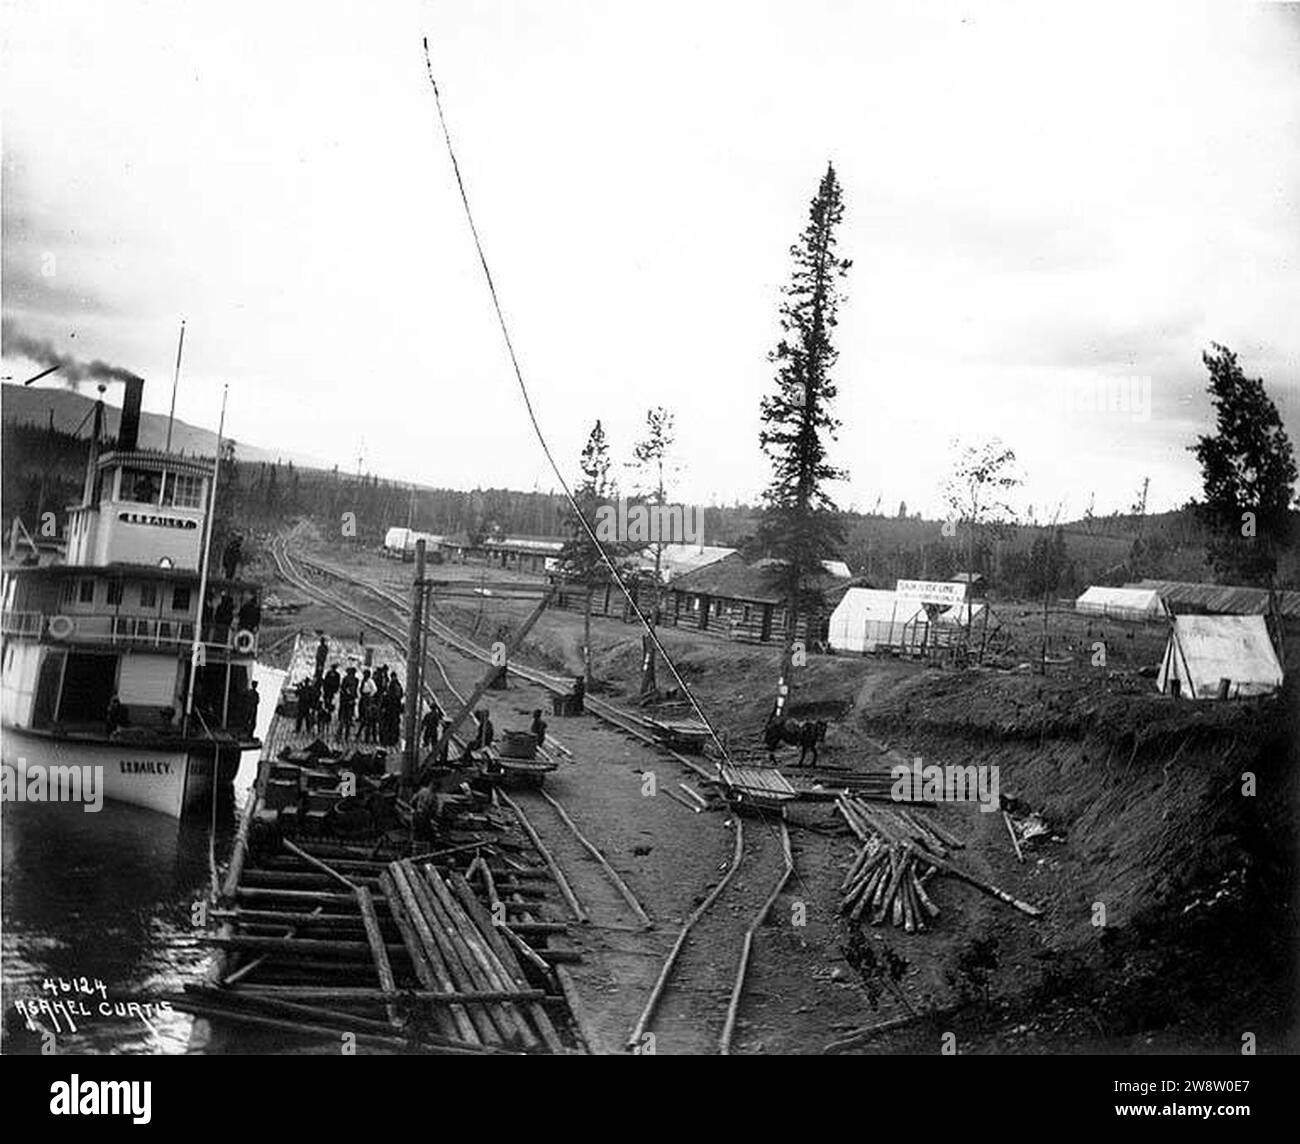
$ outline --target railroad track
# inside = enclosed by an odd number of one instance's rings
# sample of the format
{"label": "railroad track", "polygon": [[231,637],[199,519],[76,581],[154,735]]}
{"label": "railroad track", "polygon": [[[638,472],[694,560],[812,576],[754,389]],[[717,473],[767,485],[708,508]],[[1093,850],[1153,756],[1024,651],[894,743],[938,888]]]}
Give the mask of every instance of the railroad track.
{"label": "railroad track", "polygon": [[[610,929],[650,928],[654,922],[636,894],[556,797],[540,791],[535,794],[520,791],[504,799],[547,858],[576,919]],[[400,645],[405,643],[409,634],[400,625],[362,608],[311,580],[296,569],[299,564],[364,588],[400,616],[410,608],[397,594],[340,574],[335,570],[289,552],[286,544],[273,545],[273,557],[280,575],[295,587],[366,624]],[[540,813],[554,819],[561,831],[574,840],[556,856],[542,841],[531,819]],[[574,891],[563,870],[576,861],[590,861],[599,866],[604,879],[589,883],[583,899]],[[461,704],[467,698],[439,656],[430,653],[429,658],[441,677],[445,690]],[[445,641],[476,667],[492,660],[464,640]],[[427,697],[437,698],[435,689],[426,682],[424,690]],[[464,740],[456,740],[457,748],[464,748]],[[442,640],[442,631],[434,632]]]}
{"label": "railroad track", "polygon": [[[714,781],[718,773],[667,747],[653,735],[651,720],[589,694],[584,697],[585,708],[598,718],[674,759],[703,778]],[[409,603],[396,593],[365,579],[353,575],[344,570],[295,553],[293,560],[321,574],[341,580],[382,600],[400,614],[409,616]],[[486,664],[491,663],[491,652],[470,641],[445,622],[431,615],[426,617],[429,630],[442,641],[466,656]],[[571,680],[559,677],[533,667],[511,662],[506,665],[509,673],[542,688],[551,695],[568,694],[571,689]]]}
{"label": "railroad track", "polygon": [[[713,889],[686,920],[664,962],[646,1004],[626,1043],[633,1053],[730,1053],[752,961],[755,938],[795,870],[785,817],[779,822],[779,833],[754,824],[746,831],[745,819],[736,814],[734,846],[730,862]],[[735,916],[749,920],[737,956],[735,950]]]}
{"label": "railroad track", "polygon": [[[753,824],[747,832],[741,816],[734,814],[735,832],[732,856],[719,870],[718,881],[685,921],[664,959],[645,1005],[625,1045],[632,1052],[730,1053],[740,1015],[757,935],[795,870],[785,818],[776,830]],[[508,800],[565,885],[564,867],[588,858],[600,864],[606,878],[587,882],[587,889],[602,884],[606,889],[583,904],[567,889],[574,915],[608,930],[626,930],[653,925],[649,913],[560,801],[541,791]],[[410,604],[397,592],[333,566],[290,551],[283,539],[271,547],[278,571],[289,583],[374,628],[400,645],[407,641],[402,628],[360,607],[302,575],[295,564],[369,594],[402,619],[409,617]],[[716,773],[662,744],[652,733],[649,720],[588,694],[585,708],[597,719],[712,782]],[[492,663],[491,654],[436,617],[426,614],[427,628],[439,641],[477,666]],[[549,694],[568,694],[570,681],[513,661],[506,666],[511,675]],[[529,816],[545,813],[561,825],[558,857],[543,844]],[[462,702],[465,697],[438,656],[430,656],[448,692]],[[737,917],[748,923],[736,949]]]}

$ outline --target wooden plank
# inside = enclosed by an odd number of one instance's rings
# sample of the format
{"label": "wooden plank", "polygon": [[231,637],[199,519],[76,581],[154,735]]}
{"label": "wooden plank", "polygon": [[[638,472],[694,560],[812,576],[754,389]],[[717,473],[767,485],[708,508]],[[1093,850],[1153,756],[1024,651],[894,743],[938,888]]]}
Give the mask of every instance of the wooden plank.
{"label": "wooden plank", "polygon": [[[396,993],[396,985],[370,892],[366,887],[357,886],[355,892],[365,928],[367,938],[381,986],[388,994]],[[400,1028],[402,1024],[401,1018],[391,1000],[385,1005],[390,1024]]]}

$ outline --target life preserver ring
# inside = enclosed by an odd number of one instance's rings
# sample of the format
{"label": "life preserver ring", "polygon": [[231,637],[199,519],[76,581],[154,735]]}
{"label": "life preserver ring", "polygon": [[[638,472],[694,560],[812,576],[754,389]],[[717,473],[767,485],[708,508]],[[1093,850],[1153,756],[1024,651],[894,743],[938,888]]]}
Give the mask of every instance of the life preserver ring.
{"label": "life preserver ring", "polygon": [[48,624],[48,631],[51,638],[61,640],[69,639],[75,633],[75,621],[67,615],[60,614],[51,617]]}
{"label": "life preserver ring", "polygon": [[254,649],[256,645],[256,637],[254,633],[247,629],[241,629],[236,635],[234,644],[236,651],[242,654],[250,654]]}

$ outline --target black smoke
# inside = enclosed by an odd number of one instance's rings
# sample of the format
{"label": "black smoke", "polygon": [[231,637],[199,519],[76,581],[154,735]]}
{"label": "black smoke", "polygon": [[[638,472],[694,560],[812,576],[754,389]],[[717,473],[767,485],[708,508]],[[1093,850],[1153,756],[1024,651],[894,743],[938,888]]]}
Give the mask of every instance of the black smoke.
{"label": "black smoke", "polygon": [[[97,359],[87,362],[57,350],[51,341],[29,337],[20,331],[12,321],[6,319],[0,326],[0,352],[5,356],[23,357],[41,365],[47,373],[57,369],[60,376],[69,387],[82,380],[139,381],[138,376],[130,371]],[[32,380],[44,375],[38,374]]]}

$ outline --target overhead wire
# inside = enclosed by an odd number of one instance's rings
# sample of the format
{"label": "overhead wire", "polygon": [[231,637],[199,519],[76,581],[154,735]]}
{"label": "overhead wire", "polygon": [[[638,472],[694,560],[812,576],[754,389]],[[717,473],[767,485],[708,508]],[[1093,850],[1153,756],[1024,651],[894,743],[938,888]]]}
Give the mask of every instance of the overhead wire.
{"label": "overhead wire", "polygon": [[[710,719],[681,675],[654,628],[647,620],[618,570],[581,510],[561,469],[554,458],[538,420],[518,359],[470,205],[433,70],[428,41],[425,36],[423,44],[427,75],[432,90],[441,129],[463,207],[519,389],[535,434],[577,520],[609,571],[639,622],[689,702],[692,709],[705,727],[720,756],[717,768],[719,777],[730,789],[734,784],[724,765],[731,765],[730,754]],[[792,872],[806,900],[812,901],[812,893],[796,867]],[[769,833],[775,835],[775,829],[768,823]]]}
{"label": "overhead wire", "polygon": [[[562,488],[575,517],[597,551],[633,612],[676,681],[699,720],[707,728],[708,734],[719,752],[718,775],[729,789],[735,785],[723,765],[731,763],[731,755],[705,711],[684,679],[651,624],[647,620],[604,547],[582,511],[548,445],[529,394],[510,333],[487,258],[469,203],[469,195],[460,172],[460,165],[456,158],[456,150],[451,141],[451,129],[447,125],[447,118],[442,108],[442,96],[433,73],[433,62],[429,54],[429,37],[424,37],[424,65],[429,77],[429,86],[433,88],[433,99],[438,111],[438,120],[451,162],[451,168],[456,178],[456,185],[474,243],[495,311],[517,383],[539,444]],[[807,902],[813,900],[810,889],[796,868],[792,868],[793,876]],[[776,828],[766,823],[770,836],[776,836]]]}
{"label": "overhead wire", "polygon": [[[582,511],[560,467],[554,457],[539,423],[508,328],[495,284],[472,212],[433,70],[427,36],[423,41],[427,75],[433,93],[439,121],[463,207],[515,376],[533,430],[579,524],[625,598],[636,618],[663,660],[697,716],[706,728],[724,763],[730,763],[730,756],[724,743],[660,640],[654,628],[645,617],[619,571]],[[720,762],[719,773],[730,784]]]}

